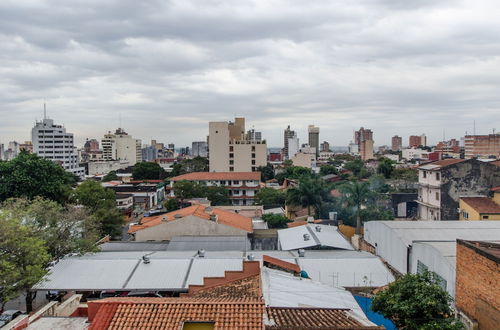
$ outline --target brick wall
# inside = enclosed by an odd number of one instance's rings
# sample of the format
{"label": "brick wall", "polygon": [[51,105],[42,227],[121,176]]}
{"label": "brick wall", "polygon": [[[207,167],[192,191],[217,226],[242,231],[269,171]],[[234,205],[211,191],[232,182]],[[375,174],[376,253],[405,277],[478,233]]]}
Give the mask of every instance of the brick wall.
{"label": "brick wall", "polygon": [[465,242],[458,239],[457,244],[456,275],[456,305],[458,309],[469,317],[476,320],[480,329],[496,329],[500,323],[500,267],[497,259],[495,262],[495,257],[488,257],[478,249],[474,247],[473,242]]}

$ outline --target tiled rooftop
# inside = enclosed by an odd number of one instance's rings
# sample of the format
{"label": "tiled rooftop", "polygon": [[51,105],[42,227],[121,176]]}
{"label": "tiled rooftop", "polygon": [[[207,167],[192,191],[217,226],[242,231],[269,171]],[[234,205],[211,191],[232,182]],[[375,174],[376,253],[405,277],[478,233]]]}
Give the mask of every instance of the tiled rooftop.
{"label": "tiled rooftop", "polygon": [[262,300],[254,299],[236,299],[172,298],[110,298],[89,302],[89,309],[97,313],[93,314],[89,313],[89,318],[92,322],[90,330],[111,329],[121,330],[134,329],[179,329],[186,321],[214,322],[215,329],[262,329],[264,310],[264,304]]}
{"label": "tiled rooftop", "polygon": [[462,197],[461,199],[472,208],[479,213],[500,213],[500,205],[496,204],[493,200],[487,197]]}
{"label": "tiled rooftop", "polygon": [[218,219],[217,218],[218,223],[230,226],[250,232],[253,232],[253,227],[251,219],[241,215],[214,207],[208,208],[202,205],[194,205],[189,207],[188,207],[164,214],[152,217],[146,217],[141,220],[141,224],[130,227],[128,233],[133,233],[139,230],[155,226],[162,223],[163,218],[167,218],[167,221],[182,220],[176,218],[176,214],[182,218],[189,216],[196,216],[206,220],[210,220],[210,214],[217,215]]}
{"label": "tiled rooftop", "polygon": [[261,172],[193,172],[170,178],[171,181],[178,181],[182,180],[195,181],[208,181],[231,180],[245,180],[260,181],[261,177]]}
{"label": "tiled rooftop", "polygon": [[421,166],[419,167],[425,167],[432,166],[435,168],[433,169],[438,169],[458,163],[466,161],[465,159],[443,159],[445,160],[436,161],[429,163],[424,164]]}
{"label": "tiled rooftop", "polygon": [[264,255],[262,259],[264,264],[264,266],[269,266],[272,268],[276,268],[281,270],[290,271],[295,273],[299,273],[301,271],[300,267],[296,264],[281,260],[281,259],[276,258],[266,255]]}

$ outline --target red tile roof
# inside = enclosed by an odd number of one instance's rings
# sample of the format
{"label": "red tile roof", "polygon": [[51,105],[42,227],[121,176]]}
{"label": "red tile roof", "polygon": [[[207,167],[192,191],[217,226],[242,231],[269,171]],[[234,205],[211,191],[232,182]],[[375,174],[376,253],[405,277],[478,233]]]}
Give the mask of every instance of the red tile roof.
{"label": "red tile roof", "polygon": [[267,307],[266,310],[269,325],[266,325],[266,329],[383,329],[383,327],[371,326],[364,325],[348,313],[348,310],[344,309],[312,308]]}
{"label": "red tile roof", "polygon": [[287,227],[290,228],[306,225],[307,225],[308,222],[306,221],[295,221],[287,223]]}
{"label": "red tile roof", "polygon": [[230,180],[251,180],[260,181],[261,177],[261,172],[194,172],[170,178],[171,181],[178,181],[182,180],[195,181],[207,181]]}
{"label": "red tile roof", "polygon": [[500,167],[500,160],[496,160],[498,161],[492,161],[491,164],[495,165]]}
{"label": "red tile roof", "polygon": [[422,166],[430,165],[434,165],[440,167],[438,168],[443,168],[454,164],[466,161],[466,159],[443,159],[445,160],[436,161],[428,163],[423,164]]}
{"label": "red tile roof", "polygon": [[267,255],[263,255],[263,264],[266,266],[270,266],[273,268],[277,268],[281,270],[291,271],[295,273],[299,273],[302,269],[296,264],[284,261],[280,259],[272,257]]}
{"label": "red tile roof", "polygon": [[[210,213],[218,216],[216,221],[220,224],[226,225],[247,231],[248,232],[253,232],[252,220],[250,218],[228,211],[217,208],[216,207],[208,208],[202,205],[197,204],[192,206],[157,216],[143,218],[140,225],[136,225],[129,228],[129,233],[133,233],[140,230],[162,224],[163,218],[165,218],[169,221],[180,220],[184,217],[191,216],[195,216],[206,220],[210,220]],[[182,218],[175,218],[177,214]],[[210,211],[206,209],[212,209]]]}
{"label": "red tile roof", "polygon": [[128,298],[110,298],[89,302],[89,319],[92,323],[89,329],[93,330],[108,329],[180,329],[185,321],[191,321],[214,322],[216,329],[263,329],[264,302],[259,299],[236,299],[172,298]]}
{"label": "red tile roof", "polygon": [[479,213],[500,213],[500,205],[496,204],[493,200],[487,197],[461,197],[461,200],[467,204]]}
{"label": "red tile roof", "polygon": [[500,190],[500,186],[492,188],[491,187],[491,191],[495,192],[499,192]]}

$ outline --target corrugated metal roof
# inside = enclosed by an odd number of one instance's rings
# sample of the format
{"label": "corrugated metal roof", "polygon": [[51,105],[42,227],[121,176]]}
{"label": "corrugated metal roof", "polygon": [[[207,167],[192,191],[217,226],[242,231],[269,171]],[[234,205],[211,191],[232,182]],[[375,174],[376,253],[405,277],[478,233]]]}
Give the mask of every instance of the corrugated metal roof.
{"label": "corrugated metal roof", "polygon": [[243,264],[242,259],[209,259],[202,258],[198,259],[193,259],[193,261],[190,272],[187,278],[187,283],[186,288],[189,284],[196,285],[203,285],[203,277],[224,277],[225,271],[232,270],[242,270]]}
{"label": "corrugated metal roof", "polygon": [[206,251],[226,251],[230,250],[241,251],[246,251],[251,248],[249,239],[244,236],[177,236],[172,238],[168,247],[167,251],[184,251],[188,250],[190,251],[202,249]]}
{"label": "corrugated metal roof", "polygon": [[150,263],[146,264],[141,261],[139,265],[124,288],[132,290],[148,290],[177,289],[182,288],[184,279],[187,275],[190,262],[190,259],[150,259]]}
{"label": "corrugated metal roof", "polygon": [[296,277],[287,273],[274,270],[267,268],[263,268],[261,273],[263,286],[262,287],[264,299],[267,306],[276,307],[308,307],[331,308],[343,308],[350,309],[359,316],[367,320],[365,315],[351,293],[345,289],[332,287],[313,280]]}
{"label": "corrugated metal roof", "polygon": [[[278,230],[278,237],[282,250],[291,250],[318,246],[322,246],[342,249],[353,250],[353,248],[347,240],[342,235],[335,226],[331,226],[315,224],[316,225],[307,224],[307,225]],[[309,240],[305,240],[304,235],[309,235]]]}
{"label": "corrugated metal roof", "polygon": [[110,252],[131,251],[163,251],[167,250],[168,242],[124,242],[115,241],[111,242],[107,242],[100,245],[101,252]]}

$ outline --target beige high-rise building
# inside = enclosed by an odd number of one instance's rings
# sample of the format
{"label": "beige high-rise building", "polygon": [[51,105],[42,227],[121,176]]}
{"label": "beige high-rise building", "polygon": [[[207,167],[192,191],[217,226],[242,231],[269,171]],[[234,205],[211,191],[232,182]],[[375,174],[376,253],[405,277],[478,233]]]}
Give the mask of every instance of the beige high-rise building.
{"label": "beige high-rise building", "polygon": [[119,160],[128,161],[130,166],[134,165],[142,160],[141,140],[132,138],[133,137],[127,134],[122,128],[118,128],[114,134],[110,132],[104,135],[104,137],[101,142],[102,147],[103,151],[103,156],[104,160]]}
{"label": "beige high-rise building", "polygon": [[265,140],[255,140],[247,139],[245,132],[245,118],[235,118],[235,122],[210,122],[209,127],[208,146],[209,170],[212,172],[247,172],[254,171],[260,166],[265,166],[267,163],[267,145]]}
{"label": "beige high-rise building", "polygon": [[320,144],[319,143],[319,138],[320,128],[313,125],[309,125],[308,128],[308,138],[309,146],[315,148],[316,150],[316,157],[317,155],[318,157],[320,149],[319,151]]}
{"label": "beige high-rise building", "polygon": [[355,142],[358,146],[359,154],[362,160],[372,159],[374,154],[373,149],[374,144],[373,137],[373,132],[369,129],[365,129],[361,126],[360,130],[356,131],[354,136]]}

